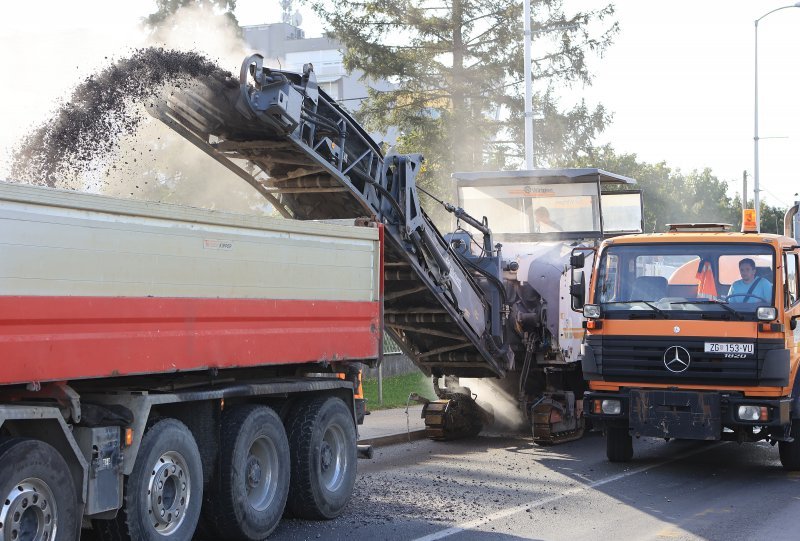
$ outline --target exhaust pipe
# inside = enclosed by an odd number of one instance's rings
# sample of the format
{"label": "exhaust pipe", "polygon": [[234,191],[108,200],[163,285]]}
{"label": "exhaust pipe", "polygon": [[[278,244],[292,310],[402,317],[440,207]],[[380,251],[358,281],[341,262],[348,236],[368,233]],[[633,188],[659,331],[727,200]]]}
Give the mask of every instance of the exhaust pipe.
{"label": "exhaust pipe", "polygon": [[373,447],[372,445],[357,445],[357,454],[358,458],[367,459],[372,459],[374,454]]}
{"label": "exhaust pipe", "polygon": [[800,241],[800,231],[798,228],[795,218],[798,212],[798,208],[800,207],[800,202],[796,202],[793,206],[788,209],[784,217],[784,235]]}

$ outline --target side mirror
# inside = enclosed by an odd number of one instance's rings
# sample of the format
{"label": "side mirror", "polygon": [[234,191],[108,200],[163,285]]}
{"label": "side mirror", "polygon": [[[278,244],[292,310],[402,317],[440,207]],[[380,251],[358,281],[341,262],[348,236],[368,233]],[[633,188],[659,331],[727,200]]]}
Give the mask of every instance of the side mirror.
{"label": "side mirror", "polygon": [[585,276],[583,271],[577,271],[573,269],[571,277],[571,284],[570,288],[571,304],[572,310],[578,312],[582,311],[585,303]]}
{"label": "side mirror", "polygon": [[793,332],[796,329],[797,325],[798,318],[800,318],[800,315],[796,315],[791,317],[790,322],[790,328]]}
{"label": "side mirror", "polygon": [[585,263],[585,252],[576,252],[578,253],[573,252],[570,258],[570,266],[575,269],[580,269],[584,267]]}

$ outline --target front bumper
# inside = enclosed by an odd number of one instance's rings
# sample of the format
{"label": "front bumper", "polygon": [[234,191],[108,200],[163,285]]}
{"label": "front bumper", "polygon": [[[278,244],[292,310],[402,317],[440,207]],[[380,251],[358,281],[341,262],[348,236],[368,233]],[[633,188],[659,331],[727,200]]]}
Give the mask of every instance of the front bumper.
{"label": "front bumper", "polygon": [[[588,392],[584,394],[584,414],[597,426],[626,426],[634,436],[711,440],[723,439],[723,428],[752,427],[769,427],[777,439],[782,439],[783,429],[790,424],[791,398],[767,399],[756,399],[712,391],[687,391],[663,389],[630,389],[620,393]],[[766,420],[752,421],[740,420],[737,416],[738,406],[749,405],[767,408],[768,415]],[[620,400],[620,414],[610,415],[597,411],[596,403],[603,400]]]}

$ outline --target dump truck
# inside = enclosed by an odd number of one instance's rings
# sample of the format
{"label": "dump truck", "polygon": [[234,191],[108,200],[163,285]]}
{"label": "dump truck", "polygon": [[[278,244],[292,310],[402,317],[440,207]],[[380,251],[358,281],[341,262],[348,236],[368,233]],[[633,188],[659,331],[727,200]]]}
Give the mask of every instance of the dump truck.
{"label": "dump truck", "polygon": [[[563,299],[569,299],[568,246],[575,243],[593,245],[610,234],[641,232],[641,196],[632,188],[633,180],[597,169],[528,171],[517,174],[457,174],[463,206],[441,202],[460,227],[454,234],[443,235],[426,213],[416,179],[424,163],[421,155],[384,154],[381,147],[341,105],[319,88],[311,63],[300,73],[268,68],[259,53],[245,58],[237,80],[200,76],[149,107],[151,114],[259,191],[283,217],[298,220],[322,220],[367,217],[385,226],[384,318],[385,330],[423,373],[431,376],[438,399],[424,406],[428,434],[435,439],[449,439],[477,433],[492,417],[491,408],[478,407],[472,390],[459,382],[466,377],[500,382],[532,423],[535,410],[534,437],[541,443],[554,443],[582,435],[581,400],[583,382],[577,357],[581,329]],[[577,220],[560,232],[548,232],[534,212],[548,203],[555,219]],[[500,233],[512,248],[506,253],[488,224],[500,224]]]}
{"label": "dump truck", "polygon": [[[746,220],[743,232],[732,232],[728,224],[672,224],[666,233],[625,236],[604,241],[596,252],[588,298],[576,289],[573,302],[586,318],[586,335],[581,354],[582,371],[590,387],[584,398],[584,411],[593,424],[605,431],[608,460],[621,463],[633,459],[633,438],[653,438],[748,442],[765,441],[778,444],[781,463],[787,470],[800,470],[800,344],[798,278],[800,251],[797,239],[789,235],[759,233],[753,221]],[[573,274],[576,283],[583,279],[582,258],[576,253]]]}
{"label": "dump truck", "polygon": [[0,182],[0,448],[0,538],[44,541],[78,539],[82,526],[96,530],[102,539],[191,540],[199,527],[210,539],[263,539],[275,528],[285,511],[297,517],[325,519],[339,515],[350,500],[356,476],[356,454],[371,451],[357,446],[357,420],[364,415],[356,384],[359,363],[374,364],[380,360],[382,337],[382,228],[374,223],[358,227],[256,217]]}

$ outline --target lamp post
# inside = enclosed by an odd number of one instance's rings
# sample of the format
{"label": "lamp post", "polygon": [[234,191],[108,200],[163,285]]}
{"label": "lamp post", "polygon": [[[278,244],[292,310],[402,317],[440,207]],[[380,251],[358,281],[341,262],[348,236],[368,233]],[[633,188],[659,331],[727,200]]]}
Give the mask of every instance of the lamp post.
{"label": "lamp post", "polygon": [[[533,169],[536,163],[535,158],[534,113],[533,109],[532,62],[531,52],[533,32],[531,28],[531,0],[523,0],[524,64],[525,97],[524,114],[525,167],[529,170]],[[576,23],[568,23],[549,27],[536,32],[566,30],[573,29],[580,26]],[[797,6],[800,7],[800,1]]]}
{"label": "lamp post", "polygon": [[532,89],[531,43],[532,39],[530,5],[530,0],[523,0],[524,53],[525,98],[524,117],[524,123],[525,159],[526,169],[530,170],[534,168],[535,161],[533,116],[532,105],[532,98],[533,94]]}
{"label": "lamp post", "polygon": [[760,231],[760,211],[759,156],[759,139],[758,124],[759,118],[758,107],[759,103],[758,96],[758,25],[761,20],[773,13],[784,9],[793,8],[800,8],[800,2],[793,3],[795,4],[780,7],[772,10],[766,13],[754,21],[755,41],[754,60],[754,176],[754,197],[757,229]]}

